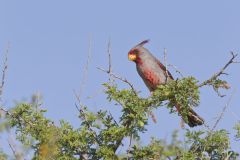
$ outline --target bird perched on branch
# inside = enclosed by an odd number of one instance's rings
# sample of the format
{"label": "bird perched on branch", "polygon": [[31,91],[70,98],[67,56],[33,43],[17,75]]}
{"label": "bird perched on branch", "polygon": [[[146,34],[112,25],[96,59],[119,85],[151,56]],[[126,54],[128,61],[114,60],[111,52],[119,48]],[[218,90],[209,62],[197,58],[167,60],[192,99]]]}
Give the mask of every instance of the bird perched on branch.
{"label": "bird perched on branch", "polygon": [[[129,60],[130,60],[136,63],[137,72],[143,80],[146,85],[150,91],[151,92],[152,92],[157,89],[158,84],[159,85],[164,84],[168,81],[174,80],[170,72],[166,70],[166,67],[145,48],[144,49],[143,45],[149,42],[149,40],[145,40],[134,47],[129,51],[128,56]],[[197,113],[190,108],[189,107],[189,111],[187,115],[187,122],[190,127],[193,127],[199,125],[203,125],[204,121]],[[177,104],[175,104],[176,109],[181,115],[181,110],[180,112],[181,107]]]}

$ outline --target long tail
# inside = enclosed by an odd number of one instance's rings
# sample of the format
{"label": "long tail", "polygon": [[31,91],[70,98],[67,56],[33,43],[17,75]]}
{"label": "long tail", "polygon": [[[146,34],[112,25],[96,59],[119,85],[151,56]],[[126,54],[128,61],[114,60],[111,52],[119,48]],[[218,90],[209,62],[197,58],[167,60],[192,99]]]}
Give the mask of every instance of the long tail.
{"label": "long tail", "polygon": [[204,123],[204,119],[199,116],[194,110],[190,109],[187,117],[188,119],[188,124],[190,127],[194,127],[199,125],[203,125]]}
{"label": "long tail", "polygon": [[[194,127],[199,125],[203,125],[204,123],[204,119],[199,116],[193,109],[189,109],[188,116],[187,114],[187,119],[188,121],[184,123],[187,123],[190,127]],[[180,107],[177,105],[176,104],[177,111],[180,113],[179,111]]]}

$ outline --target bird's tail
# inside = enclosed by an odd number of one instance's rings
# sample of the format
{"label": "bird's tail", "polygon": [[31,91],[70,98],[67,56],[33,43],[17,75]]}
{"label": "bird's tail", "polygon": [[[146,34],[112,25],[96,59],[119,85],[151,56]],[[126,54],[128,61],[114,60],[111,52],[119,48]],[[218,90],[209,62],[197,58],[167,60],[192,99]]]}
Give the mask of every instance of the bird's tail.
{"label": "bird's tail", "polygon": [[203,117],[202,119],[193,109],[190,109],[188,114],[187,117],[188,121],[188,125],[191,127],[194,127],[199,125],[203,125],[204,123]]}
{"label": "bird's tail", "polygon": [[[194,110],[190,108],[187,116],[187,122],[184,120],[185,122],[186,123],[191,127],[194,127],[199,125],[203,125],[204,123],[204,119],[199,116]],[[180,107],[177,105],[176,107],[179,113]]]}

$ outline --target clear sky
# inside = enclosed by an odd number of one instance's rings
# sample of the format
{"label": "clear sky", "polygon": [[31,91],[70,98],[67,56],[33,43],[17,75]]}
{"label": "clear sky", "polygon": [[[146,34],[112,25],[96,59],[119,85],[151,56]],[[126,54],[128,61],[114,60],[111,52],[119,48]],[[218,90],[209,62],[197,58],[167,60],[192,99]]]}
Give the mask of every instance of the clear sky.
{"label": "clear sky", "polygon": [[[33,93],[40,92],[44,99],[43,107],[48,110],[46,116],[56,120],[65,119],[77,127],[80,123],[77,117],[77,111],[74,105],[76,101],[72,90],[79,90],[87,57],[89,45],[89,37],[92,37],[92,54],[86,82],[82,94],[82,101],[89,106],[91,110],[104,109],[111,111],[115,116],[119,115],[120,107],[109,104],[104,98],[101,84],[108,80],[108,76],[95,68],[99,66],[107,68],[107,42],[111,37],[113,65],[114,72],[126,78],[134,84],[137,89],[142,91],[142,96],[149,96],[149,93],[136,71],[134,63],[128,61],[127,56],[128,51],[139,42],[146,39],[152,40],[145,46],[157,57],[163,61],[163,49],[166,48],[168,63],[173,64],[179,68],[185,76],[194,76],[201,81],[208,78],[225,64],[230,57],[230,51],[240,53],[240,1],[215,0],[209,1],[205,0],[197,1],[186,0],[176,1],[171,0],[167,1],[144,1],[130,0],[112,1],[108,0],[94,1],[74,0],[70,1],[48,0],[34,1],[28,0],[0,0],[0,55],[2,62],[7,44],[10,43],[8,70],[3,98],[6,107],[12,107],[15,101],[29,99]],[[201,89],[201,105],[195,110],[204,118],[208,125],[213,125],[216,117],[221,111],[228,99],[233,89],[237,89],[228,109],[218,127],[231,130],[240,117],[239,84],[240,86],[239,64],[235,64],[229,67],[227,71],[230,75],[222,77],[229,82],[233,88],[224,93],[228,95],[220,99],[211,88],[205,87]],[[143,136],[145,140],[152,136],[163,138],[170,135],[175,128],[181,130],[179,123],[180,119],[177,115],[169,114],[167,109],[159,108],[156,112],[158,123],[154,125],[151,121],[147,132]],[[233,142],[234,149],[239,151],[239,142]],[[180,76],[170,69],[175,78]],[[5,141],[0,136],[0,141]],[[9,146],[1,146],[5,149]],[[124,85],[120,87],[129,87]],[[231,136],[233,140],[234,133]]]}

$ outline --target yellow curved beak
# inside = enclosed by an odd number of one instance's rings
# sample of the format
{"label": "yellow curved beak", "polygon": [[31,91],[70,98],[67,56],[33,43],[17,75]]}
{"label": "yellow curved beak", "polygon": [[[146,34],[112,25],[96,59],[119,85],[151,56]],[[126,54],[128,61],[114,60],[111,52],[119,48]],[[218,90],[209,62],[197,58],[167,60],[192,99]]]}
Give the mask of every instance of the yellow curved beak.
{"label": "yellow curved beak", "polygon": [[129,60],[134,61],[135,61],[137,57],[136,54],[129,54],[128,57]]}

